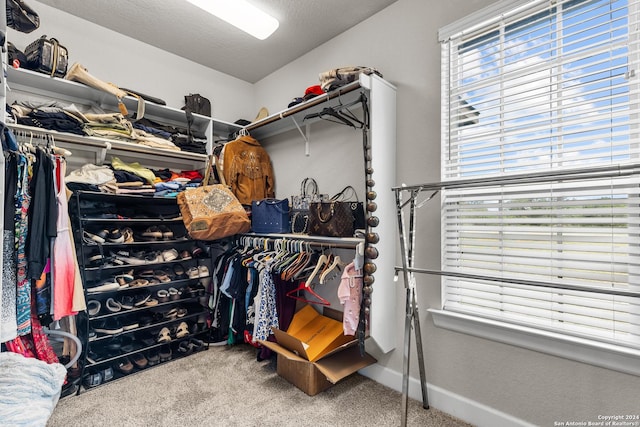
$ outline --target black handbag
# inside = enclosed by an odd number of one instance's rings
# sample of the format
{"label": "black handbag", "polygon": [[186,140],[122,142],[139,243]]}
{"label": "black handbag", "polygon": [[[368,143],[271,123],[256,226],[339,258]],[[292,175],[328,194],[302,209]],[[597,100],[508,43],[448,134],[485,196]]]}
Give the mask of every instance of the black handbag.
{"label": "black handbag", "polygon": [[28,61],[24,68],[43,73],[48,74],[53,77],[63,77],[67,74],[68,60],[68,50],[54,38],[49,39],[44,35],[27,46],[25,50],[25,55]]}
{"label": "black handbag", "polygon": [[40,19],[38,14],[31,8],[21,0],[6,0],[6,23],[8,27],[24,33],[29,33],[40,27]]}
{"label": "black handbag", "polygon": [[211,104],[210,100],[204,97],[199,94],[190,94],[184,96],[185,101],[185,105],[182,110],[197,114],[211,117]]}
{"label": "black handbag", "polygon": [[289,203],[288,199],[264,199],[259,201],[252,201],[251,216],[251,227],[253,232],[260,233],[289,233],[291,228],[290,221]]}
{"label": "black handbag", "polygon": [[[354,221],[353,226],[354,230],[359,229],[366,229],[366,221],[364,207],[363,202],[358,201],[357,193],[353,187],[349,185],[342,190],[331,198],[332,201],[341,201],[345,203],[348,203],[353,215]],[[352,191],[352,196],[347,195],[348,191]]]}

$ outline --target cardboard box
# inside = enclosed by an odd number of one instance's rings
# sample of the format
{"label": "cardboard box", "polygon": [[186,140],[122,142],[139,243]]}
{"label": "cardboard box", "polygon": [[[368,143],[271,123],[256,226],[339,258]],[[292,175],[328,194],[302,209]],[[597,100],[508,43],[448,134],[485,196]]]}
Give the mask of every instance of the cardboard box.
{"label": "cardboard box", "polygon": [[320,393],[339,381],[363,368],[377,362],[374,358],[366,353],[362,358],[355,337],[343,335],[343,326],[341,322],[320,314],[310,305],[306,305],[296,313],[286,333],[276,328],[272,329],[278,342],[259,341],[265,346],[277,353],[277,373],[310,396]]}

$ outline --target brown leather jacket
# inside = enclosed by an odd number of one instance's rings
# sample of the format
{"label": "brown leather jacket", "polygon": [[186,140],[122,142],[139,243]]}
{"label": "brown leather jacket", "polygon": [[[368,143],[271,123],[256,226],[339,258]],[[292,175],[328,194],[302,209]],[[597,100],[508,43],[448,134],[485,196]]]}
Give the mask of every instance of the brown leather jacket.
{"label": "brown leather jacket", "polygon": [[247,135],[238,138],[226,144],[223,157],[223,174],[226,182],[242,205],[250,205],[252,201],[275,197],[274,179],[272,165],[268,154],[256,139]]}

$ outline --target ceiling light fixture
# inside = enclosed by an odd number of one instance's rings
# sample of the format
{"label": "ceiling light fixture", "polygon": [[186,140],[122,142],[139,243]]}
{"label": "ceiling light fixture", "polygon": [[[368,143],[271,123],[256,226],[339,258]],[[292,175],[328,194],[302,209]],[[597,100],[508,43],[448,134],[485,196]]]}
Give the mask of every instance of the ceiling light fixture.
{"label": "ceiling light fixture", "polygon": [[279,21],[245,0],[186,0],[189,2],[207,12],[219,18],[261,40],[263,40],[270,36],[279,26]]}

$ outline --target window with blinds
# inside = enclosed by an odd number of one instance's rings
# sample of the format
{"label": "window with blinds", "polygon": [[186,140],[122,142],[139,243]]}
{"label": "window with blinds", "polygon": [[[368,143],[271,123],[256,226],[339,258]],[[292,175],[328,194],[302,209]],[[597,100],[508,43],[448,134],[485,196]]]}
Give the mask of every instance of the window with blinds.
{"label": "window with blinds", "polygon": [[[443,106],[442,111],[442,263],[443,275],[444,309],[640,349],[640,172],[638,120],[638,8],[639,0],[603,0],[531,1],[502,1],[488,13],[461,21],[441,30]],[[473,182],[473,186],[450,185],[446,182]],[[604,168],[610,172],[605,175],[588,173]]]}

